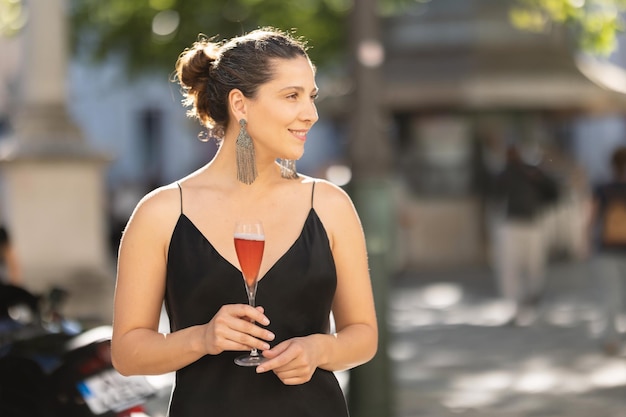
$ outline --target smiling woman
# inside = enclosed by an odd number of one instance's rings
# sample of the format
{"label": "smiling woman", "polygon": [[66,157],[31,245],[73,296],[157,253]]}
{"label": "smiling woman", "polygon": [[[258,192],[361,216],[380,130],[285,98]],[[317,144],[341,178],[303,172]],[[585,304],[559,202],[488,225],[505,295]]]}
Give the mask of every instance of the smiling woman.
{"label": "smiling woman", "polygon": [[[168,415],[190,417],[211,413],[236,417],[256,415],[279,417],[346,417],[349,410],[334,371],[349,369],[372,359],[377,347],[377,326],[364,238],[359,218],[348,195],[334,184],[296,173],[295,162],[304,152],[308,133],[317,120],[315,69],[308,56],[304,42],[278,29],[264,28],[220,43],[203,37],[181,53],[175,68],[189,112],[219,143],[219,150],[208,164],[175,183],[154,190],[140,201],[129,221],[120,246],[112,344],[113,365],[123,374],[158,374],[176,371],[176,381]],[[235,223],[254,218],[263,223],[264,247],[255,285],[256,308],[248,299],[234,240]],[[236,366],[234,360],[244,352],[259,350],[263,358],[254,368]],[[171,334],[159,334],[160,307],[164,301],[170,321]],[[331,312],[335,325],[331,334]]]}

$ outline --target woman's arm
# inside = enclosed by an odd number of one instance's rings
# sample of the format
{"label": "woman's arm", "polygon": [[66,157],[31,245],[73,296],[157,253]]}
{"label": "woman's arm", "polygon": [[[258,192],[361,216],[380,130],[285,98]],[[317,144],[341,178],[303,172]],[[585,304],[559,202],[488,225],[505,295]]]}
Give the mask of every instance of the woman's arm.
{"label": "woman's arm", "polygon": [[112,358],[115,368],[124,375],[139,374],[161,374],[177,370],[195,361],[206,354],[217,354],[225,350],[248,350],[252,345],[262,350],[269,347],[261,338],[270,339],[266,329],[251,324],[252,320],[262,323],[267,321],[261,310],[244,305],[225,305],[207,324],[190,327],[165,335],[157,332],[165,288],[167,250],[172,231],[179,214],[179,197],[177,188],[157,191],[142,200],[133,214],[123,235],[120,246],[114,308],[112,347]]}
{"label": "woman's arm", "polygon": [[333,313],[337,332],[332,335],[319,334],[288,340],[263,353],[271,360],[257,368],[258,372],[274,371],[285,384],[297,384],[307,382],[316,368],[334,371],[348,369],[366,362],[374,356],[377,350],[378,334],[377,323],[368,265],[364,234],[357,214],[348,196],[340,189],[329,183],[319,182],[316,186],[315,207],[328,233],[337,273],[337,287],[333,304]]}
{"label": "woman's arm", "polygon": [[130,219],[121,240],[119,253],[114,308],[112,348],[112,358],[114,366],[121,374],[162,374],[178,369],[196,360],[203,355],[200,327],[194,327],[168,335],[158,333],[158,326],[165,288],[166,256],[166,248],[169,243],[169,236],[177,216],[170,201],[174,190],[166,191],[161,190],[145,197],[138,205]]}
{"label": "woman's arm", "polygon": [[347,369],[369,361],[377,352],[378,331],[367,256],[365,237],[358,215],[349,197],[341,190],[327,183],[321,183],[319,188],[323,191],[323,196],[330,200],[327,204],[321,204],[324,208],[321,216],[328,222],[328,228],[331,239],[331,245],[337,273],[337,287],[333,305],[333,313],[337,333],[331,339],[327,339],[322,362],[318,367],[333,371]]}

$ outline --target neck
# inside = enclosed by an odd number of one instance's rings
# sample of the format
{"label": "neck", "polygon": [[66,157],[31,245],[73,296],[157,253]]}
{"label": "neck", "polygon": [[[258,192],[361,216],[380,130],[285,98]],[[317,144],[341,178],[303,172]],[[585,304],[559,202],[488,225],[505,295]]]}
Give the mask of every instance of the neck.
{"label": "neck", "polygon": [[236,138],[225,138],[217,152],[213,160],[209,164],[212,170],[219,171],[224,179],[232,179],[233,183],[238,183],[244,186],[257,186],[267,184],[273,181],[280,176],[280,169],[274,158],[265,157],[257,152],[254,159],[257,175],[253,182],[249,185],[243,183],[238,180],[237,167],[237,155],[235,143]]}

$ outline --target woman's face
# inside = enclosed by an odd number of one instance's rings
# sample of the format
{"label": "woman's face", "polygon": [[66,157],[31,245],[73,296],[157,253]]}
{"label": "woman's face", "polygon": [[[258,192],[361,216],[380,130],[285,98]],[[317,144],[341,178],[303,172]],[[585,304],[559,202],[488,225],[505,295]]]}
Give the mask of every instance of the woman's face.
{"label": "woman's face", "polygon": [[308,131],[318,119],[315,103],[318,89],[315,83],[314,70],[309,60],[303,57],[299,57],[291,59],[273,59],[274,79],[260,86],[255,98],[248,101],[247,113],[248,131],[254,142],[257,156],[272,158],[299,159],[303,153]]}

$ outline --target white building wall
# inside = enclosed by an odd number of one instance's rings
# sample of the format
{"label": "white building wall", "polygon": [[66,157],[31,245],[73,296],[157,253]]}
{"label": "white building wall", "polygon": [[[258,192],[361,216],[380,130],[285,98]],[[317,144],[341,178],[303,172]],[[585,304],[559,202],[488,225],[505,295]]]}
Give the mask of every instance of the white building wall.
{"label": "white building wall", "polygon": [[166,76],[142,77],[135,80],[126,79],[121,66],[113,62],[94,67],[75,62],[70,66],[69,97],[69,105],[71,114],[82,128],[88,140],[98,148],[110,153],[114,158],[108,172],[108,182],[113,187],[122,183],[143,183],[147,180],[142,161],[144,157],[143,153],[139,119],[142,111],[152,108],[159,109],[162,113],[162,117],[161,182],[166,183],[181,176],[197,167],[199,163],[203,162],[201,156],[206,154],[208,159],[212,154],[212,147],[197,140],[197,135],[200,130],[198,122],[187,118],[181,102],[181,98],[177,84],[171,82]]}

